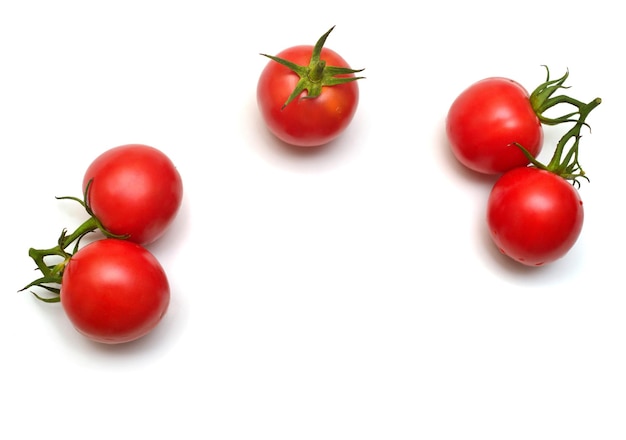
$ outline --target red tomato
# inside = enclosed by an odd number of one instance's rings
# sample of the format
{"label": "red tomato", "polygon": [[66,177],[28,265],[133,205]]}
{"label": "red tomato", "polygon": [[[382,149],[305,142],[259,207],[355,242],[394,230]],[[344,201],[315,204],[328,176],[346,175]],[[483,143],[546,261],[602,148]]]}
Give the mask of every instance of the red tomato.
{"label": "red tomato", "polygon": [[85,246],[71,257],[64,270],[60,295],[62,307],[75,328],[81,333],[94,341],[111,344],[128,342],[140,338],[152,330],[161,320],[168,308],[170,297],[169,283],[163,268],[154,256],[140,245],[129,241],[111,238],[95,241]]}
{"label": "red tomato", "polygon": [[156,148],[139,144],[129,144],[110,149],[96,158],[88,168],[83,178],[83,192],[91,180],[86,201],[91,210],[107,231],[115,235],[126,236],[129,240],[144,245],[152,242],[162,236],[175,217],[181,204],[183,190],[181,177],[170,159]]}
{"label": "red tomato", "polygon": [[497,180],[488,198],[487,211],[487,221],[491,237],[502,253],[523,264],[531,266],[540,266],[561,258],[570,250],[577,240],[582,228],[584,217],[583,204],[578,192],[571,183],[552,172],[532,167],[521,167],[505,173]]}
{"label": "red tomato", "polygon": [[[298,84],[300,76],[288,67],[271,60],[261,73],[257,87],[257,102],[264,121],[271,132],[281,140],[294,146],[311,147],[327,144],[341,134],[349,125],[356,111],[359,99],[357,80],[329,86],[322,86],[320,95],[316,97],[308,97],[307,91],[302,91],[298,97],[285,106],[286,102]],[[301,66],[309,66],[314,46],[302,45],[288,48],[276,56]],[[320,58],[328,66],[350,68],[348,64],[341,56],[331,49],[322,48]],[[337,78],[354,77],[354,73],[336,75]]]}
{"label": "red tomato", "polygon": [[446,130],[451,149],[458,160],[468,168],[481,173],[490,174],[499,174],[516,167],[528,165],[529,161],[518,147],[510,144],[518,143],[536,157],[541,150],[543,142],[543,130],[539,119],[530,102],[528,92],[517,82],[505,78],[493,77],[476,82],[460,94],[452,104],[447,115]]}

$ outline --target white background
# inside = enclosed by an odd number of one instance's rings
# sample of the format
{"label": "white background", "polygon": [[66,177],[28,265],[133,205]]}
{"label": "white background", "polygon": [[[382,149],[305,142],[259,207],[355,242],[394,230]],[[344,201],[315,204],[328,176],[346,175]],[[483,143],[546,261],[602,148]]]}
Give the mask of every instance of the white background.
{"label": "white background", "polygon": [[[180,1],[18,1],[0,3],[0,143],[3,152],[2,291],[0,298],[0,438],[129,439],[133,438],[230,439],[604,439],[626,439],[626,302],[624,285],[624,117],[623,44],[626,39],[619,2],[530,1],[510,6],[494,1],[434,2],[423,8],[406,1],[367,2],[345,1],[196,2]],[[35,275],[27,248],[53,246],[62,227],[74,228],[86,218],[78,205],[54,196],[79,196],[83,173],[93,158],[110,147],[135,142],[156,146],[172,158],[184,179],[185,195],[180,215],[165,237],[149,248],[166,268],[172,287],[172,305],[162,324],[145,339],[118,347],[89,343],[70,326],[59,305],[42,304],[27,292],[16,292]],[[574,249],[562,260],[543,268],[525,268],[497,254],[485,231],[484,208],[493,179],[467,172],[451,157],[443,130],[446,111],[456,95],[473,82],[488,76],[509,76],[531,90],[545,79],[545,63],[557,78],[569,68],[569,94],[587,102],[599,95],[604,101],[588,118],[593,130],[583,134],[580,159],[591,180],[580,188],[587,212],[583,232]],[[259,52],[274,53],[295,44],[313,44],[332,24],[337,26],[325,43],[368,77],[360,82],[361,102],[353,123],[339,140],[314,154],[294,154],[267,133],[256,107],[256,81],[267,60]],[[546,130],[546,150],[551,151],[562,130]]]}

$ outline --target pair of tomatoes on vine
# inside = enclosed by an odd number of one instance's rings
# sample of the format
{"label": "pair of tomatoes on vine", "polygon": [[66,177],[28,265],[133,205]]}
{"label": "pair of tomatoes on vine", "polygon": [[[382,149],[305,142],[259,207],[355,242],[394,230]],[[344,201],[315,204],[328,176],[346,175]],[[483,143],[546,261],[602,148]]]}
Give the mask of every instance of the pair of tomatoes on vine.
{"label": "pair of tomatoes on vine", "polygon": [[[110,344],[129,342],[144,336],[155,328],[167,311],[170,300],[170,287],[167,275],[159,261],[146,247],[160,238],[171,225],[181,206],[183,190],[181,177],[171,160],[159,149],[139,144],[129,144],[107,150],[95,159],[86,170],[82,181],[83,198],[58,197],[78,202],[85,208],[88,218],[72,233],[63,230],[55,246],[47,249],[30,248],[29,253],[42,275],[21,290],[37,287],[47,292],[45,296],[32,292],[41,300],[47,302],[59,302],[74,327],[85,336],[94,341]],[[98,233],[97,239],[83,246],[82,239],[93,232]]]}
{"label": "pair of tomatoes on vine", "polygon": [[[524,265],[541,266],[561,258],[573,247],[581,232],[584,219],[583,203],[577,189],[582,178],[588,180],[579,162],[579,146],[582,128],[588,127],[586,120],[590,112],[601,103],[600,97],[586,103],[568,96],[554,94],[563,88],[569,72],[555,80],[550,80],[550,73],[546,66],[547,79],[530,94],[517,82],[507,78],[496,77],[486,78],[471,85],[453,101],[446,119],[446,133],[454,156],[466,167],[479,173],[499,176],[490,192],[487,204],[486,220],[491,238],[501,253]],[[536,159],[543,147],[544,125],[557,126],[572,124],[558,141],[549,164],[542,164]],[[569,108],[563,115],[555,118],[546,116],[546,111],[557,108]]]}

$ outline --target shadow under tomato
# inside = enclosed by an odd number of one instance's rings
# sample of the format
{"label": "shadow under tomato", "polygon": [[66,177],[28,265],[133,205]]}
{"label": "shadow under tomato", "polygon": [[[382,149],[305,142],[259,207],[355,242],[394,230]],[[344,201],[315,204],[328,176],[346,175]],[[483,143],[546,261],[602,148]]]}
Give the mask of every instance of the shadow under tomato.
{"label": "shadow under tomato", "polygon": [[251,135],[250,140],[251,144],[262,146],[262,154],[278,155],[289,159],[302,160],[309,158],[316,157],[320,158],[328,155],[335,154],[349,143],[348,136],[352,126],[348,127],[346,131],[342,133],[335,139],[325,144],[319,146],[307,147],[296,146],[283,141],[274,135],[265,124],[258,110],[256,101],[250,100],[245,111],[248,115],[249,129],[245,131]]}
{"label": "shadow under tomato", "polygon": [[293,164],[306,162],[310,165],[315,166],[325,164],[335,163],[335,160],[349,153],[355,144],[350,132],[346,131],[328,143],[317,146],[296,146],[283,141],[270,132],[266,127],[261,127],[265,132],[263,139],[263,149],[273,157]]}
{"label": "shadow under tomato", "polygon": [[276,138],[276,143],[278,144],[278,148],[280,148],[287,153],[295,157],[307,157],[316,156],[322,154],[333,147],[331,146],[336,143],[336,139],[330,142],[322,145],[316,146],[305,147],[289,144]]}
{"label": "shadow under tomato", "polygon": [[90,350],[100,353],[108,357],[112,356],[131,357],[144,357],[149,353],[156,353],[164,350],[168,342],[165,334],[168,326],[166,322],[161,322],[151,331],[147,334],[135,340],[127,342],[114,344],[110,344],[93,341],[81,335],[84,339],[84,344],[88,346]]}

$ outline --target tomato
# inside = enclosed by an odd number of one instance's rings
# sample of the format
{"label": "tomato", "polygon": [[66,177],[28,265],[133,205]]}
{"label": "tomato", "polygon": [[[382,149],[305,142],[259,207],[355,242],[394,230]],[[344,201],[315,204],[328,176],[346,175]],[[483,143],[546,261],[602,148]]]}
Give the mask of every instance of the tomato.
{"label": "tomato", "polygon": [[67,316],[77,330],[88,338],[98,342],[112,344],[128,342],[139,338],[150,332],[161,320],[168,308],[170,297],[170,289],[167,277],[161,265],[151,253],[138,244],[125,240],[108,238],[95,241],[78,250],[70,259],[64,270],[60,293],[61,304]]}
{"label": "tomato", "polygon": [[83,180],[83,191],[86,191],[86,202],[93,214],[111,234],[123,236],[132,241],[144,245],[153,242],[162,236],[175,217],[181,205],[183,190],[181,177],[171,160],[162,151],[149,146],[138,144],[129,144],[113,148],[98,156],[86,170]]}
{"label": "tomato", "polygon": [[489,195],[487,206],[487,222],[491,238],[502,253],[523,264],[531,266],[540,266],[554,261],[565,255],[577,241],[582,228],[584,217],[583,204],[578,192],[570,182],[550,171],[533,167],[521,167],[503,174],[496,182]]}
{"label": "tomato", "polygon": [[[262,116],[270,131],[281,140],[291,145],[307,147],[323,145],[333,140],[348,127],[356,111],[359,98],[359,90],[356,82],[352,82],[325,88],[319,97],[312,99],[296,99],[284,108],[281,108],[299,81],[298,75],[278,63],[270,62],[263,71],[258,82],[257,99]],[[313,46],[297,46],[281,52],[277,56],[299,63],[308,63],[313,50]],[[334,51],[324,48],[321,55],[330,64],[347,67],[347,63]],[[306,97],[306,92],[302,92],[300,98]]]}
{"label": "tomato", "polygon": [[461,93],[453,102],[448,112],[446,120],[446,132],[452,152],[461,163],[470,169],[485,174],[500,174],[513,168],[529,164],[529,160],[520,149],[512,144],[517,143],[524,147],[534,158],[541,152],[543,141],[543,128],[539,117],[531,104],[528,92],[518,83],[507,78],[493,77],[476,82]]}
{"label": "tomato", "polygon": [[[257,86],[257,102],[262,117],[270,132],[288,144],[300,147],[313,147],[326,144],[338,137],[348,127],[354,116],[359,102],[359,90],[354,73],[359,71],[350,69],[348,64],[336,51],[321,47],[330,30],[320,40],[316,46],[302,45],[289,48],[272,57],[260,75]],[[281,63],[285,59],[288,65]]]}

